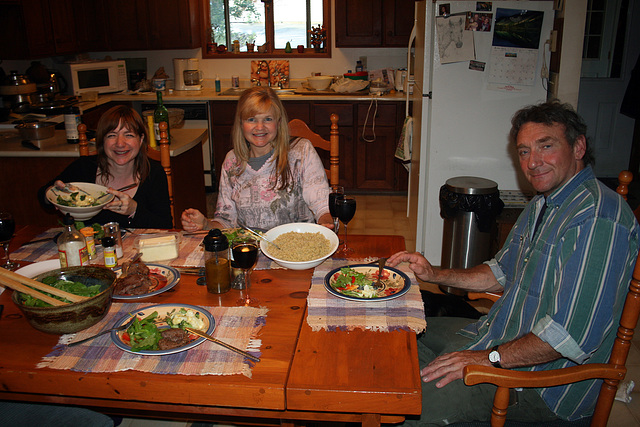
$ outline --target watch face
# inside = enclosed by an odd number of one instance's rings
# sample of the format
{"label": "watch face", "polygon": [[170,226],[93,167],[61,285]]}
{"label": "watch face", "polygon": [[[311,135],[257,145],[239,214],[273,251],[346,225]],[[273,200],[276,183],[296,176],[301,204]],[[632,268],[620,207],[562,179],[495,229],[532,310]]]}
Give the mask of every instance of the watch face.
{"label": "watch face", "polygon": [[492,363],[500,362],[500,356],[499,352],[494,350],[489,353],[489,361]]}

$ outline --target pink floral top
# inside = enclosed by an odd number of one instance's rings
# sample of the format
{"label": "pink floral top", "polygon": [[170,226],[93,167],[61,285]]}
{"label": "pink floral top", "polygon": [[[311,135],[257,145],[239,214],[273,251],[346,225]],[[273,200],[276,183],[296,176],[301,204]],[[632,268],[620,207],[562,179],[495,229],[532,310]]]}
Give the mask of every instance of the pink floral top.
{"label": "pink floral top", "polygon": [[267,230],[282,224],[297,222],[315,222],[324,214],[329,213],[328,204],[329,186],[322,161],[310,141],[306,139],[299,139],[293,142],[289,150],[289,164],[292,176],[292,184],[285,190],[275,190],[273,172],[275,167],[273,155],[257,172],[248,165],[240,176],[234,174],[240,166],[233,150],[228,152],[222,166],[218,197],[214,219],[227,227],[235,227],[239,221],[245,225]]}

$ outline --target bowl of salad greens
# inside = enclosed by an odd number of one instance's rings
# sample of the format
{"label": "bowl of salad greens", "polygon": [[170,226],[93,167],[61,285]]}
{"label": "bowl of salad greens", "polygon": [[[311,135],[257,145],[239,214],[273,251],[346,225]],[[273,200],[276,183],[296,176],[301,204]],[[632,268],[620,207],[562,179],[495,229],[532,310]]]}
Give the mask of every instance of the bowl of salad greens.
{"label": "bowl of salad greens", "polygon": [[[107,313],[111,305],[113,286],[117,276],[111,269],[97,266],[82,266],[62,268],[50,271],[37,275],[34,279],[74,294],[90,297],[84,301],[58,306],[52,306],[38,299],[20,292],[14,292],[12,298],[32,327],[43,332],[54,334],[74,333],[86,329],[100,321]],[[50,296],[65,301],[62,297]]]}
{"label": "bowl of salad greens", "polygon": [[107,187],[92,183],[80,182],[68,183],[67,190],[62,190],[52,186],[47,189],[45,195],[48,201],[64,214],[68,213],[77,221],[85,221],[90,219],[99,213],[107,203],[111,202],[115,197],[111,194],[107,193]]}

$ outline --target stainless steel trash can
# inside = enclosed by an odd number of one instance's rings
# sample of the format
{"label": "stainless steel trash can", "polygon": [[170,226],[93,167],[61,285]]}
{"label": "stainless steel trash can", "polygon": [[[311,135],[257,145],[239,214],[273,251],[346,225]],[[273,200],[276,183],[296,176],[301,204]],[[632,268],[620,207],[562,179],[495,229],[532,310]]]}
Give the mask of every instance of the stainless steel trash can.
{"label": "stainless steel trash can", "polygon": [[[440,190],[440,199],[441,215],[444,221],[441,267],[446,268],[469,268],[484,262],[490,258],[491,242],[496,230],[495,219],[503,209],[504,205],[499,196],[498,184],[491,180],[477,177],[463,176],[449,179]],[[458,295],[465,295],[464,291],[453,288],[440,286],[441,290],[448,293]]]}

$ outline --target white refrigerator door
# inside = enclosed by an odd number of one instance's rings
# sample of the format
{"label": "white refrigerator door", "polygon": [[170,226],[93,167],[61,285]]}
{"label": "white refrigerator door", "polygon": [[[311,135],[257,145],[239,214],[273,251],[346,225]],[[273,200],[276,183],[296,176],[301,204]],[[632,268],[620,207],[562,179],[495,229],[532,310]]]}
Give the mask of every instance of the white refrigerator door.
{"label": "white refrigerator door", "polygon": [[[433,31],[435,18],[427,22],[426,28],[431,30],[432,37],[426,36],[426,41],[432,41],[430,56],[425,58],[425,68],[432,71],[425,74],[424,87],[431,87],[432,97],[429,109],[422,105],[421,160],[419,175],[418,205],[424,210],[417,220],[416,249],[424,254],[435,265],[440,265],[441,259],[444,220],[440,217],[439,189],[450,178],[460,176],[471,176],[489,179],[497,182],[499,190],[530,190],[529,186],[520,173],[514,150],[508,146],[508,134],[512,115],[521,107],[546,100],[546,82],[540,77],[543,64],[548,67],[550,54],[546,42],[550,37],[553,24],[553,1],[493,1],[491,10],[480,13],[492,13],[492,28],[489,32],[472,31],[475,60],[485,64],[484,70],[471,69],[469,60],[442,64],[439,57],[437,32]],[[503,84],[496,85],[490,80],[491,68],[500,64],[499,58],[492,57],[492,43],[496,12],[498,8],[533,11],[544,11],[544,17],[536,57],[528,69],[535,67],[534,79],[531,85],[514,86],[511,91]],[[438,11],[440,4],[450,4],[450,14],[462,12],[475,12],[477,2],[457,1],[436,2],[435,6]]]}

